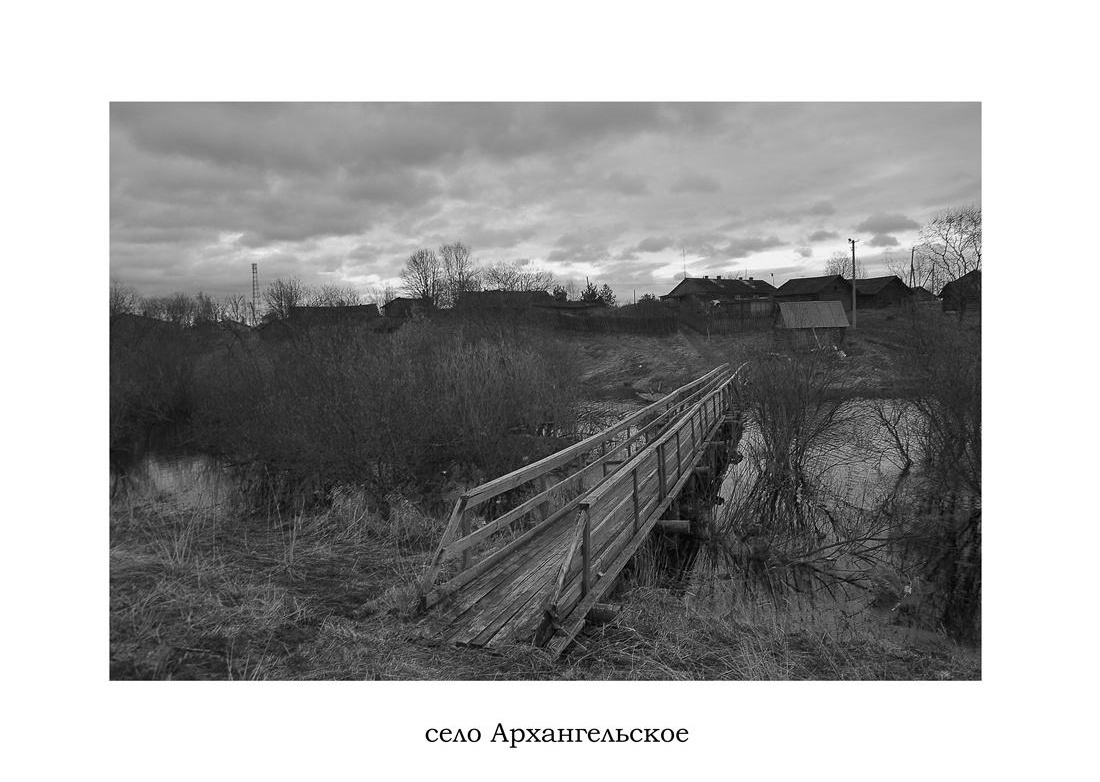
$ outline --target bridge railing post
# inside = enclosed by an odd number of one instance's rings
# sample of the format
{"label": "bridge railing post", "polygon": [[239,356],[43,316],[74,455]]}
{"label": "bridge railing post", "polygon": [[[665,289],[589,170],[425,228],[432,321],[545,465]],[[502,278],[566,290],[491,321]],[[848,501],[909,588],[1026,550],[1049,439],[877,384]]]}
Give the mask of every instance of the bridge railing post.
{"label": "bridge railing post", "polygon": [[637,466],[632,471],[633,495],[633,531],[636,535],[640,526],[640,508],[639,489],[637,471]]}
{"label": "bridge railing post", "polygon": [[667,494],[666,483],[666,465],[664,447],[665,443],[662,442],[657,445],[656,451],[658,462],[659,494],[659,498],[663,500]]}
{"label": "bridge railing post", "polygon": [[590,515],[589,511],[586,507],[583,512],[583,530],[581,544],[582,567],[581,594],[582,599],[587,595],[590,585],[591,553],[591,534]]}

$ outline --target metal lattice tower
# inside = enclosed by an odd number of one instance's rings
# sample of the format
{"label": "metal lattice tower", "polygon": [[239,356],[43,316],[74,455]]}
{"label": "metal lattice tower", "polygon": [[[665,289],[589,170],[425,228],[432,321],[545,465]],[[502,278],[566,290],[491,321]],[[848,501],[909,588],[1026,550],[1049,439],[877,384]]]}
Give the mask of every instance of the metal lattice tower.
{"label": "metal lattice tower", "polygon": [[258,275],[258,264],[254,262],[251,264],[252,276],[252,300],[251,309],[252,325],[255,326],[257,321],[256,318],[256,309],[259,296]]}

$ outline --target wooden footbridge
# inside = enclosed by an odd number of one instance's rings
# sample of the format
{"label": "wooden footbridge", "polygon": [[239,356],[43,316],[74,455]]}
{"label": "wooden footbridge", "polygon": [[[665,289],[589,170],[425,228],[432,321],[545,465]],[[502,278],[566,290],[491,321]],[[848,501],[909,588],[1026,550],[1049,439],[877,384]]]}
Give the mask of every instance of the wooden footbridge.
{"label": "wooden footbridge", "polygon": [[736,417],[736,372],[724,364],[598,434],[525,467],[466,491],[457,501],[439,545],[420,584],[422,604],[430,622],[447,642],[482,647],[529,640],[559,655],[581,629],[590,612],[611,589],[622,569],[658,524],[681,530],[687,522],[662,519],[692,476],[712,470],[717,448],[727,442]]}

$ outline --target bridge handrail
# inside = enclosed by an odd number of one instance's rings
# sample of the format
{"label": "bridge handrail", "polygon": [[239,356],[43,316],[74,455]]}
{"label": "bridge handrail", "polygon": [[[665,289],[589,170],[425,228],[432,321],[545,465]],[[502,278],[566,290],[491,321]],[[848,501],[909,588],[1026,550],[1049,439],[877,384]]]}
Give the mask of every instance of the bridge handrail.
{"label": "bridge handrail", "polygon": [[544,458],[480,485],[467,490],[462,496],[471,507],[497,496],[574,459],[579,455],[590,451],[663,405],[667,408],[677,403],[672,401],[672,397],[679,395],[716,377],[729,364],[722,364],[705,375],[682,386],[663,398],[632,414],[610,427],[583,440]]}
{"label": "bridge handrail", "polygon": [[[440,542],[420,583],[422,595],[429,595],[445,559],[459,553],[463,555],[462,573],[470,569],[466,551],[478,542],[501,528],[502,524],[509,525],[531,511],[540,499],[545,499],[551,492],[585,472],[607,464],[611,457],[651,430],[657,423],[670,416],[671,412],[693,403],[698,398],[711,392],[716,385],[722,384],[724,375],[729,372],[729,364],[722,364],[700,377],[680,387],[663,398],[628,416],[613,426],[545,458],[464,492],[456,502]],[[467,513],[499,495],[542,477],[551,471],[601,447],[606,451],[594,462],[581,466],[565,478],[501,517],[472,532],[465,530],[464,519]],[[605,449],[618,435],[663,408],[656,418],[639,429],[609,453]],[[575,504],[575,499],[542,523],[551,523]]]}
{"label": "bridge handrail", "polygon": [[[570,575],[580,559],[580,600],[586,596],[594,582],[594,554],[591,543],[592,508],[610,493],[618,489],[628,480],[633,481],[635,516],[639,505],[637,469],[656,453],[660,472],[664,471],[664,447],[679,435],[680,430],[709,404],[722,397],[721,409],[715,409],[713,425],[717,425],[719,412],[724,414],[730,403],[733,385],[746,364],[742,364],[723,382],[713,388],[672,426],[622,466],[615,474],[587,493],[577,505],[570,545],[559,567],[554,591],[547,601],[548,611],[558,619],[565,619],[559,612],[559,604]],[[658,500],[663,500],[669,493],[663,474],[659,483]],[[679,483],[684,476],[682,459],[677,458],[677,471],[672,483]]]}

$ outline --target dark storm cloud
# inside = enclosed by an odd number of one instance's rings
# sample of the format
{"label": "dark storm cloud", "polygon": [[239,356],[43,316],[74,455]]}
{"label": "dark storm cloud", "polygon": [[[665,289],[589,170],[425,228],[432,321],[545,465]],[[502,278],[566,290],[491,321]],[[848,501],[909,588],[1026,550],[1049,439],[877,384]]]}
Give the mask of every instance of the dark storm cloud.
{"label": "dark storm cloud", "polygon": [[564,276],[588,274],[650,287],[639,291],[664,293],[684,267],[683,246],[689,267],[749,265],[778,271],[805,257],[805,273],[818,273],[807,252],[828,255],[839,235],[822,224],[858,226],[872,248],[904,240],[937,209],[980,201],[980,110],[977,104],[597,104],[112,104],[110,115],[111,271],[146,294],[201,290],[247,291],[251,261],[260,264],[262,282],[287,274],[311,281],[393,282],[412,249],[460,240],[485,262],[523,256]]}
{"label": "dark storm cloud", "polygon": [[863,232],[882,234],[920,228],[920,224],[911,219],[900,214],[891,214],[879,213],[871,216],[856,226],[856,230]]}
{"label": "dark storm cloud", "polygon": [[899,245],[899,242],[897,238],[891,235],[881,234],[875,234],[868,244],[873,247],[891,247]]}

